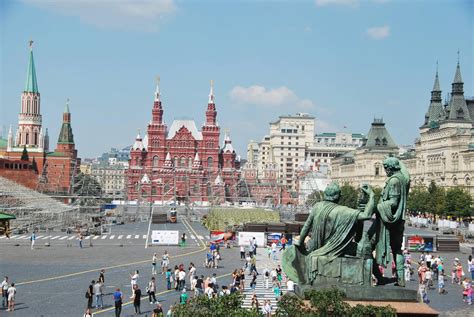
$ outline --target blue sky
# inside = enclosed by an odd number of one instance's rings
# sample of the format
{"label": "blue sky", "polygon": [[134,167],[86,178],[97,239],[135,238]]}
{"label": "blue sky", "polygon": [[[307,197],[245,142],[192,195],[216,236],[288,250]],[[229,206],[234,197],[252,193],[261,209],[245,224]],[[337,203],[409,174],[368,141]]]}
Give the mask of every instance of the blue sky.
{"label": "blue sky", "polygon": [[144,130],[150,118],[156,75],[160,76],[165,120],[169,127],[174,118],[192,117],[199,127],[204,121],[209,89],[209,80],[214,79],[219,123],[222,129],[229,129],[237,152],[245,158],[248,140],[260,140],[269,130],[268,122],[277,120],[279,115],[307,112],[316,116],[316,132],[341,131],[345,125],[348,131],[366,133],[374,117],[383,117],[391,134],[399,144],[412,144],[428,106],[437,60],[443,96],[450,92],[459,50],[466,97],[473,95],[474,65],[474,6],[472,1],[317,0],[309,1],[162,1],[126,0],[40,1],[36,0],[14,1],[0,1],[0,126],[16,126],[21,92],[24,86],[28,57],[28,40],[33,39],[38,84],[41,95],[44,126],[49,128],[52,146],[56,146],[65,100],[69,98],[76,144],[80,157],[94,157],[112,147],[121,147],[132,144],[138,127]]}

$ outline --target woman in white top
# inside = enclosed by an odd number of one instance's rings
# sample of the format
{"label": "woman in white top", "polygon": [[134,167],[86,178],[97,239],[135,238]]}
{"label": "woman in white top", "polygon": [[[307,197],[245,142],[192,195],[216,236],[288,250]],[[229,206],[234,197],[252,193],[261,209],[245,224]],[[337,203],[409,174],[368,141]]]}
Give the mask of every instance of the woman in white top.
{"label": "woman in white top", "polygon": [[192,292],[194,289],[194,287],[192,285],[194,278],[196,274],[196,268],[194,264],[194,263],[191,262],[190,265],[189,271],[188,275],[190,280],[191,288]]}
{"label": "woman in white top", "polygon": [[7,291],[8,297],[8,307],[7,311],[14,311],[15,305],[15,298],[16,292],[15,283],[11,283],[11,285],[8,289]]}
{"label": "woman in white top", "polygon": [[137,269],[134,274],[130,274],[131,282],[132,293],[132,297],[131,298],[133,297],[134,293],[134,285],[137,285],[139,276],[139,272]]}
{"label": "woman in white top", "polygon": [[163,255],[162,256],[161,266],[162,268],[162,276],[167,271],[169,264],[169,256],[166,250],[165,250]]}

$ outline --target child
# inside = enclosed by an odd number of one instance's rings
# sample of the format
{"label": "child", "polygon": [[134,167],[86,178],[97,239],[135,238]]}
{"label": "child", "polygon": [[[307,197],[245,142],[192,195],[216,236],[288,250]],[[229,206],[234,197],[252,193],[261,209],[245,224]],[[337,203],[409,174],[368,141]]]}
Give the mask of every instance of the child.
{"label": "child", "polygon": [[466,300],[468,305],[472,305],[472,294],[473,292],[472,287],[472,283],[468,278],[468,281],[466,287]]}
{"label": "child", "polygon": [[420,298],[420,302],[425,303],[429,303],[428,294],[427,296],[426,288],[426,284],[424,283],[420,283],[419,286],[419,290],[418,290]]}
{"label": "child", "polygon": [[441,294],[446,294],[445,285],[445,278],[446,276],[443,269],[440,273],[439,271],[438,280],[438,293]]}

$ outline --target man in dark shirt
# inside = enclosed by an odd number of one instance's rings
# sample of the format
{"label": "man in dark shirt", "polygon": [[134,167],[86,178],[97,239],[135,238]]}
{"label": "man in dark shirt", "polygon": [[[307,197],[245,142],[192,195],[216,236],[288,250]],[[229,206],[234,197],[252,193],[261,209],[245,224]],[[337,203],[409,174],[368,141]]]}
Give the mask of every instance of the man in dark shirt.
{"label": "man in dark shirt", "polygon": [[92,280],[90,285],[89,285],[87,293],[88,295],[87,300],[88,298],[88,302],[87,306],[88,308],[92,308],[93,296],[94,295],[93,290],[93,285],[96,283],[94,282],[96,281]]}
{"label": "man in dark shirt", "polygon": [[204,277],[202,274],[201,277],[198,278],[195,286],[196,288],[197,290],[198,288],[199,295],[202,295],[203,293],[203,289]]}
{"label": "man in dark shirt", "polygon": [[155,309],[153,309],[153,313],[156,315],[153,315],[159,317],[163,316],[163,310],[162,305],[158,303]]}
{"label": "man in dark shirt", "polygon": [[142,294],[140,289],[138,285],[136,283],[134,286],[133,305],[134,303],[135,313],[140,314],[141,314],[140,306],[141,302],[141,296]]}

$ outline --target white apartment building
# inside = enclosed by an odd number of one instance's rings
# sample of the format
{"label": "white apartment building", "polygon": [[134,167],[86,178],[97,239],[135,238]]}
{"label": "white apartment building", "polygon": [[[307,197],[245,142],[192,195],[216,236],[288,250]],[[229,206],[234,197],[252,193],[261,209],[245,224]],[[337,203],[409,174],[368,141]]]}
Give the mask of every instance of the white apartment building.
{"label": "white apartment building", "polygon": [[114,198],[121,198],[125,197],[125,171],[127,170],[128,166],[120,164],[110,165],[95,164],[91,166],[91,176],[97,180],[101,186],[102,192],[107,196]]}
{"label": "white apartment building", "polygon": [[337,156],[354,150],[363,145],[364,135],[359,133],[341,132],[337,132],[333,133],[323,133],[315,135],[313,144],[307,148],[306,157],[306,161],[313,162],[314,168],[323,172],[330,170],[331,166],[331,159]]}

